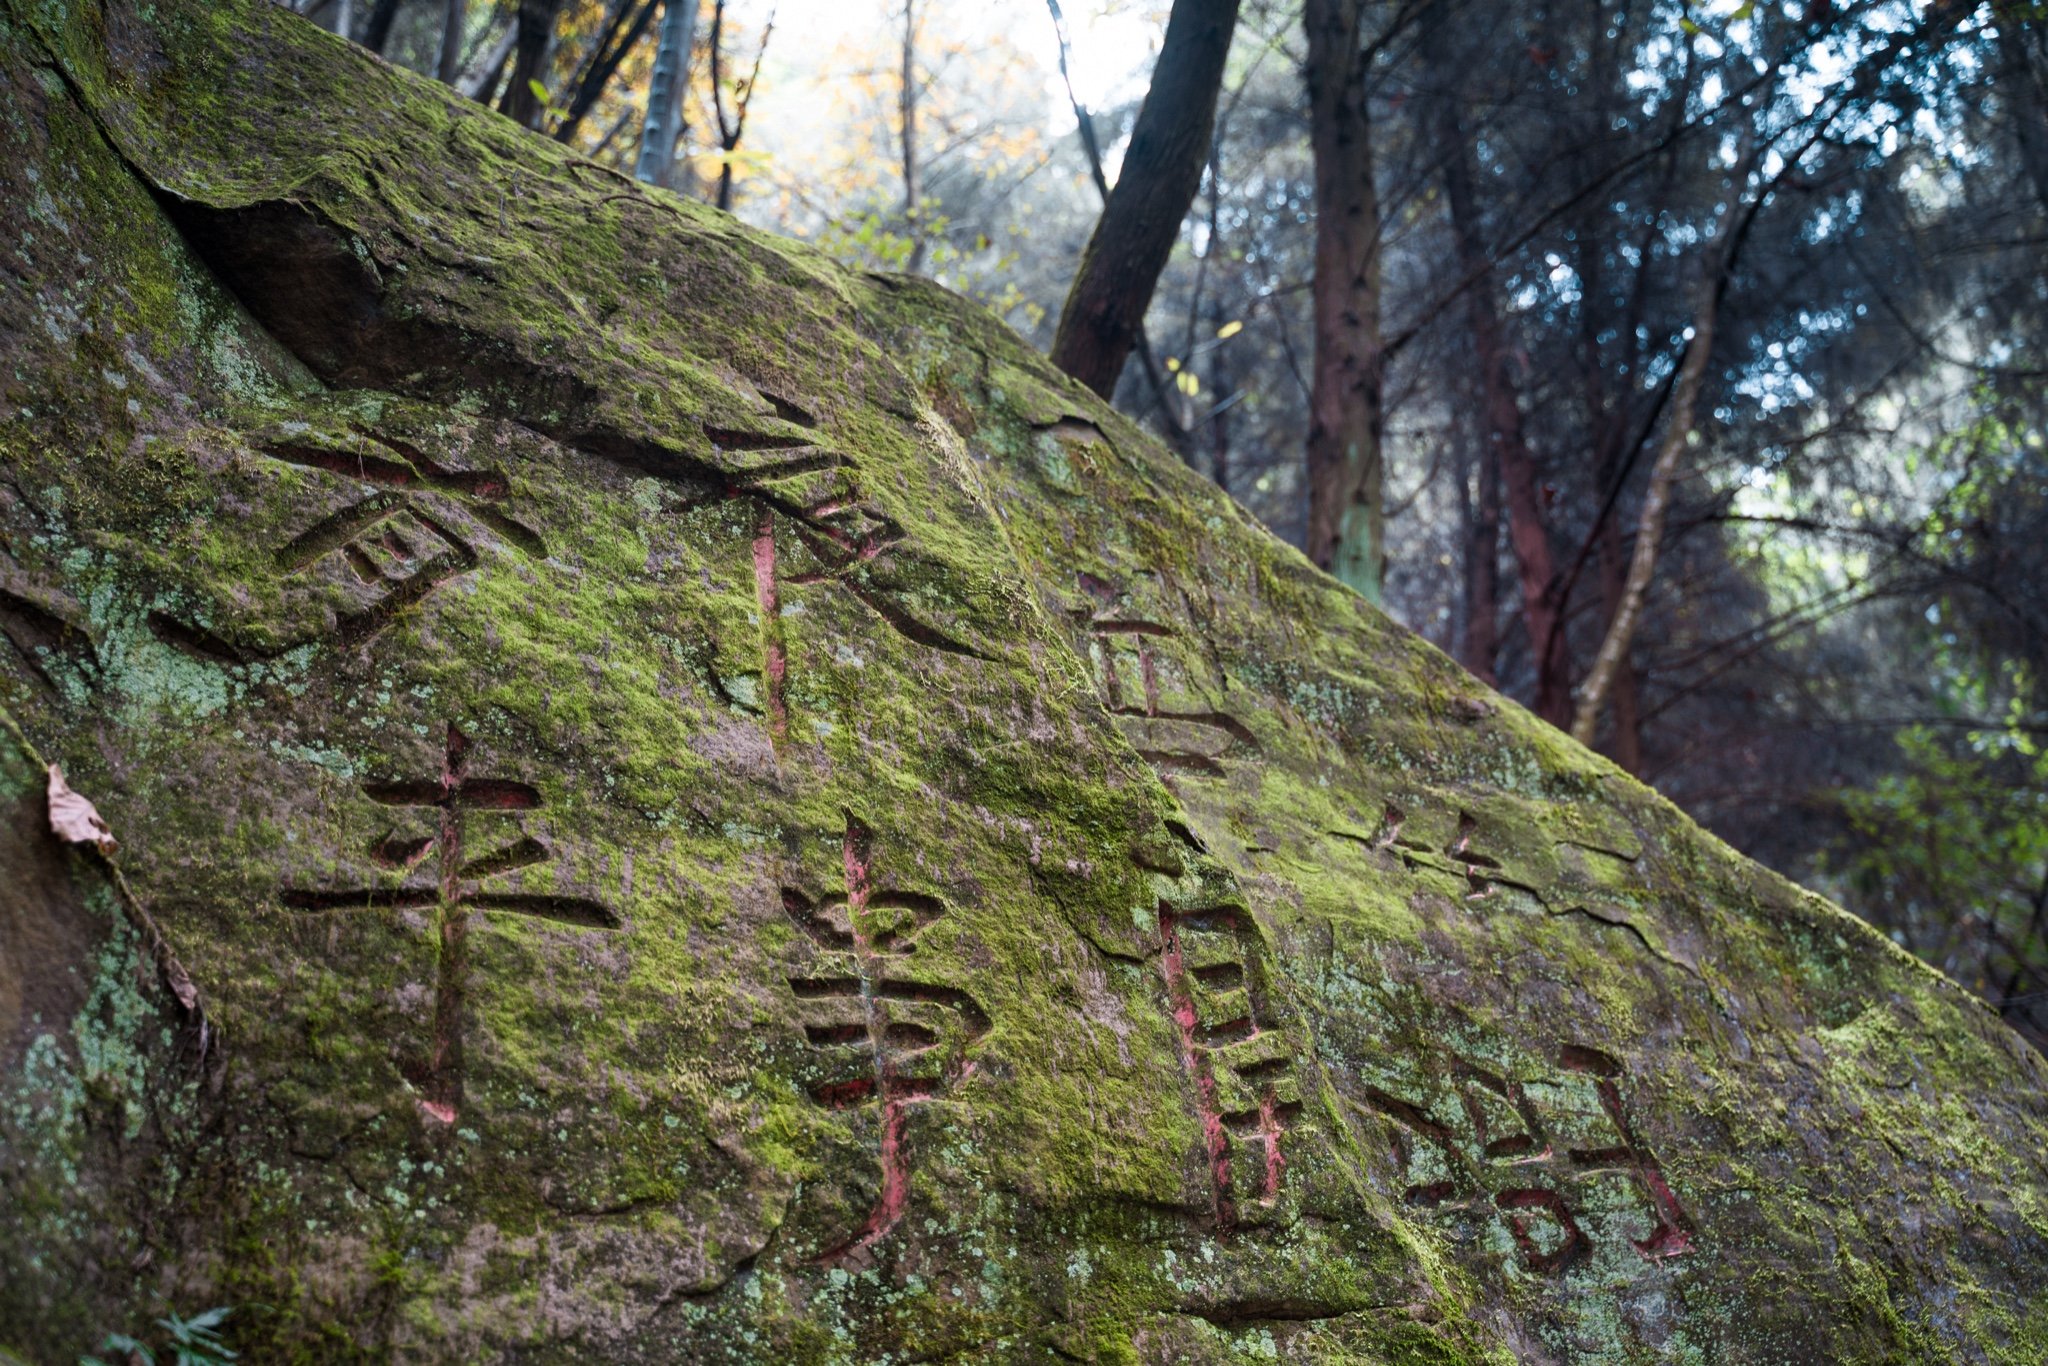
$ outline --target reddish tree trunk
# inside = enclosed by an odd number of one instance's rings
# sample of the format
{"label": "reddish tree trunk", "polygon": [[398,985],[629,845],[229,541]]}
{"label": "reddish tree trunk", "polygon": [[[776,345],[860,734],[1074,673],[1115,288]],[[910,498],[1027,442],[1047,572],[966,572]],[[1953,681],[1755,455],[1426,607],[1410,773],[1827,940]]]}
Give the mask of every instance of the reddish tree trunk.
{"label": "reddish tree trunk", "polygon": [[[1442,178],[1461,274],[1473,279],[1464,296],[1467,325],[1482,386],[1481,417],[1486,435],[1481,472],[1481,512],[1474,524],[1474,536],[1485,536],[1484,554],[1491,565],[1503,487],[1509,520],[1510,540],[1517,563],[1523,621],[1530,644],[1535,678],[1534,710],[1553,724],[1563,725],[1570,716],[1569,660],[1563,632],[1558,629],[1558,581],[1534,455],[1527,440],[1505,329],[1501,320],[1472,180],[1471,153],[1452,95],[1437,100],[1436,126]],[[1455,75],[1440,46],[1433,44],[1437,78],[1447,90],[1455,90]],[[1491,679],[1491,639],[1487,640],[1486,672],[1465,661],[1480,677]],[[1489,522],[1486,501],[1489,486],[1494,499]]]}

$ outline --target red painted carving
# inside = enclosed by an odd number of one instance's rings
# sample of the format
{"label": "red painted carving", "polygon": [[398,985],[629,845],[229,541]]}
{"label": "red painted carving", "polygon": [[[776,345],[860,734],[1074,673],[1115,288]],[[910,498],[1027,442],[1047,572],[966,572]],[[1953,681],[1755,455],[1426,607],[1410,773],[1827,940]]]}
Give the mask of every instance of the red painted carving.
{"label": "red painted carving", "polygon": [[[1485,1158],[1522,1163],[1542,1161],[1551,1156],[1551,1147],[1545,1139],[1543,1126],[1521,1085],[1460,1058],[1452,1069],[1460,1081],[1459,1098]],[[1502,1112],[1512,1110],[1512,1119]]]}
{"label": "red painted carving", "polygon": [[[1495,1200],[1528,1268],[1539,1274],[1553,1274],[1564,1270],[1587,1254],[1591,1246],[1563,1198],[1556,1191],[1542,1188],[1521,1188],[1501,1191]],[[1550,1251],[1543,1251],[1534,1234],[1527,1216],[1528,1211],[1542,1211],[1556,1226],[1561,1239]]]}
{"label": "red painted carving", "polygon": [[[583,898],[501,891],[487,885],[509,873],[553,857],[543,843],[526,835],[482,856],[468,857],[464,844],[466,811],[529,811],[542,805],[538,790],[520,781],[472,777],[468,771],[469,740],[450,722],[441,773],[427,780],[364,783],[364,794],[380,805],[434,811],[434,833],[412,838],[390,831],[370,848],[373,859],[389,869],[428,872],[427,880],[409,880],[396,886],[339,890],[287,889],[281,899],[288,908],[311,912],[434,908],[436,915],[438,966],[432,1045],[426,1063],[408,1068],[421,1092],[421,1111],[441,1125],[453,1124],[461,1109],[464,1065],[462,1017],[468,972],[467,938],[472,911],[494,911],[545,919],[582,928],[617,928],[618,918],[602,904]],[[425,867],[429,854],[439,855],[432,867]]]}
{"label": "red painted carving", "polygon": [[1626,1115],[1618,1083],[1623,1071],[1618,1061],[1600,1051],[1569,1043],[1560,1049],[1559,1063],[1563,1068],[1591,1076],[1601,1107],[1621,1142],[1612,1147],[1588,1151],[1574,1150],[1568,1154],[1574,1165],[1588,1170],[1624,1166],[1645,1198],[1652,1227],[1643,1238],[1630,1238],[1637,1250],[1654,1261],[1683,1254],[1692,1248],[1692,1223],[1671,1191],[1654,1156],[1635,1134]]}
{"label": "red painted carving", "polygon": [[[863,604],[900,636],[918,645],[967,657],[988,658],[987,652],[932,623],[913,606],[897,580],[906,572],[918,572],[919,559],[900,526],[861,492],[855,464],[844,455],[821,448],[813,438],[792,433],[763,433],[705,426],[721,463],[713,464],[662,451],[606,448],[596,452],[676,485],[684,494],[684,510],[736,501],[751,503],[757,513],[750,547],[756,599],[762,618],[761,677],[764,717],[778,745],[787,733],[788,653],[781,618],[786,588],[833,586]],[[776,400],[777,411],[796,425],[811,426],[792,405]],[[793,553],[801,565],[792,573],[788,566]]]}
{"label": "red painted carving", "polygon": [[[1644,1237],[1628,1239],[1638,1252],[1653,1261],[1682,1254],[1692,1247],[1692,1224],[1665,1181],[1659,1165],[1628,1124],[1619,1088],[1620,1062],[1595,1049],[1567,1043],[1558,1052],[1562,1069],[1591,1077],[1601,1110],[1619,1141],[1606,1147],[1557,1149],[1546,1139],[1546,1127],[1523,1085],[1454,1056],[1449,1067],[1469,1129],[1463,1137],[1423,1107],[1370,1086],[1365,1089],[1366,1103],[1387,1118],[1395,1163],[1405,1177],[1414,1177],[1423,1144],[1438,1155],[1423,1180],[1410,1180],[1402,1192],[1406,1203],[1427,1208],[1494,1209],[1514,1238],[1528,1270],[1546,1274],[1563,1270],[1592,1249],[1561,1189],[1528,1184],[1534,1174],[1547,1171],[1563,1186],[1576,1187],[1599,1175],[1621,1173],[1643,1194],[1652,1226]],[[1558,1242],[1546,1252],[1535,1237],[1531,1220],[1540,1218],[1554,1224]],[[1517,1183],[1486,1194],[1505,1175]]]}
{"label": "red painted carving", "polygon": [[[1123,729],[1143,758],[1163,775],[1221,777],[1225,772],[1220,758],[1233,747],[1257,747],[1256,737],[1241,721],[1225,712],[1167,705],[1163,699],[1159,659],[1152,641],[1179,634],[1172,626],[1146,620],[1096,615],[1088,624],[1100,662],[1100,686],[1106,709],[1125,722]],[[1190,731],[1210,737],[1204,742],[1191,742],[1184,738]],[[1135,678],[1126,678],[1126,670],[1135,667]]]}
{"label": "red painted carving", "polygon": [[[904,971],[924,930],[946,913],[942,902],[924,894],[875,888],[871,832],[849,813],[841,843],[845,896],[816,903],[793,889],[783,891],[784,912],[829,959],[849,969],[843,974],[790,978],[791,991],[810,1008],[805,1027],[807,1040],[824,1054],[820,1077],[810,1088],[814,1099],[833,1109],[879,1104],[881,1185],[877,1201],[858,1229],[823,1255],[828,1264],[859,1260],[900,1221],[908,1200],[909,1155],[905,1136],[908,1107],[933,1097],[971,1070],[963,1051],[991,1025],[979,1003],[963,990],[915,979]],[[944,1031],[929,1021],[949,1018],[956,1023]]]}
{"label": "red painted carving", "polygon": [[1216,1222],[1222,1229],[1236,1226],[1245,1215],[1245,1204],[1272,1205],[1282,1192],[1286,1161],[1282,1138],[1301,1107],[1290,1045],[1258,1018],[1249,959],[1257,938],[1246,913],[1232,906],[1184,913],[1162,905],[1158,913],[1162,941],[1161,964],[1169,1010],[1178,1036],[1180,1060],[1192,1086]]}

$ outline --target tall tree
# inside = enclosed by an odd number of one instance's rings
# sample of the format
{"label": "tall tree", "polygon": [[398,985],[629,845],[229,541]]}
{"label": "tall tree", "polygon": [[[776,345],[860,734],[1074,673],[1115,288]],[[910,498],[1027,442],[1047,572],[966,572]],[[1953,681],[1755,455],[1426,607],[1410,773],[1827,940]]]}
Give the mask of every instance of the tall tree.
{"label": "tall tree", "polygon": [[687,86],[699,0],[666,0],[648,99],[647,113],[635,171],[638,180],[665,187],[671,185],[684,123],[683,99]]}
{"label": "tall tree", "polygon": [[554,132],[556,139],[567,144],[571,141],[615,74],[626,55],[644,38],[660,0],[615,0],[608,8],[586,59],[573,82],[573,91],[561,122]]}
{"label": "tall tree", "polygon": [[1051,355],[1054,364],[1108,398],[1134,345],[1158,280],[1198,190],[1209,153],[1218,95],[1240,0],[1175,0],[1148,92],[1140,108],[1123,162],[1061,311]]}
{"label": "tall tree", "polygon": [[[1475,472],[1478,492],[1467,556],[1466,624],[1460,659],[1480,679],[1494,682],[1498,601],[1498,546],[1504,483],[1512,502],[1511,538],[1520,570],[1523,613],[1533,637],[1549,641],[1552,653],[1563,655],[1563,637],[1549,630],[1554,612],[1555,573],[1548,532],[1537,510],[1537,477],[1524,426],[1507,337],[1500,315],[1493,267],[1474,184],[1471,142],[1459,108],[1466,91],[1455,67],[1446,5],[1425,26],[1422,46],[1432,86],[1434,153],[1464,289],[1465,316],[1481,393],[1474,420],[1481,437]],[[1540,669],[1536,711],[1550,720],[1561,721],[1569,692],[1540,684],[1563,669]]]}
{"label": "tall tree", "polygon": [[381,55],[386,49],[391,31],[401,4],[401,0],[375,0],[364,28],[362,42],[366,48]]}
{"label": "tall tree", "polygon": [[762,63],[774,29],[774,11],[770,12],[757,47],[751,70],[747,76],[734,82],[732,88],[733,107],[729,116],[725,103],[726,85],[722,68],[722,54],[727,0],[716,0],[709,44],[710,73],[713,99],[713,112],[722,155],[716,195],[717,208],[731,211],[734,180],[733,156],[744,134],[749,108],[759,80]]}
{"label": "tall tree", "polygon": [[[1602,711],[1631,646],[1652,581],[1680,461],[1694,435],[1700,397],[1705,387],[1717,330],[1720,288],[1731,242],[1725,231],[1707,253],[1691,337],[1684,351],[1666,424],[1643,498],[1633,551],[1607,630],[1580,691],[1571,726],[1573,737],[1591,746]],[[1737,215],[1731,203],[1725,218],[1732,224]]]}
{"label": "tall tree", "polygon": [[1366,73],[1376,50],[1365,43],[1362,20],[1366,0],[1305,0],[1304,19],[1316,207],[1313,303],[1313,360],[1307,450],[1309,509],[1306,550],[1314,561],[1373,602],[1381,598],[1384,559],[1383,452],[1385,355],[1381,330],[1380,227]]}
{"label": "tall tree", "polygon": [[2036,0],[2003,0],[1994,7],[1999,56],[2003,69],[1999,74],[2002,96],[2022,163],[2043,208],[2048,210],[2048,11]]}
{"label": "tall tree", "polygon": [[500,111],[527,127],[537,127],[543,110],[543,101],[535,88],[542,76],[554,29],[554,22],[562,0],[518,0],[517,31],[510,74],[499,105]]}
{"label": "tall tree", "polygon": [[897,97],[899,162],[902,181],[903,211],[911,246],[904,268],[912,275],[923,272],[930,243],[924,220],[925,208],[919,142],[919,103],[923,92],[917,65],[918,13],[916,0],[902,0]]}
{"label": "tall tree", "polygon": [[467,19],[466,0],[445,0],[442,31],[437,61],[437,78],[452,87],[457,84],[462,68],[462,48]]}

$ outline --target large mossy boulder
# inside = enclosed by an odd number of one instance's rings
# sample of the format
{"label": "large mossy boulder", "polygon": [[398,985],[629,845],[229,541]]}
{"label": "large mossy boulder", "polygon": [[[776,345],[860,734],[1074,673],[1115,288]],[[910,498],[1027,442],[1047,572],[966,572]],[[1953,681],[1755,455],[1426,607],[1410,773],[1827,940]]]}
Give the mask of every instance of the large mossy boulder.
{"label": "large mossy boulder", "polygon": [[[2048,1104],[2042,1062],[1969,995],[1834,908],[1737,856],[1642,787],[1497,696],[1319,572],[974,307],[923,281],[861,274],[587,163],[260,0],[0,0],[0,632],[0,1347],[56,1363],[164,1312],[223,1306],[246,1361],[2003,1362],[2048,1360]],[[106,817],[118,849],[52,833],[49,764]]]}

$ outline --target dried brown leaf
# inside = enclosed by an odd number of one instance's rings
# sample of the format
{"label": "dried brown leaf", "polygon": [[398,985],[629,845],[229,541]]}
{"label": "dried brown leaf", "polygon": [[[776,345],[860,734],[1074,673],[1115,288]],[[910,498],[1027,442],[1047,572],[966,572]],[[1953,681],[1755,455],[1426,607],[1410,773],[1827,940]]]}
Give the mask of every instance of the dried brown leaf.
{"label": "dried brown leaf", "polygon": [[52,763],[48,771],[48,797],[50,825],[53,833],[70,843],[95,845],[103,854],[112,854],[117,845],[109,827],[90,801],[70,788],[58,766]]}

